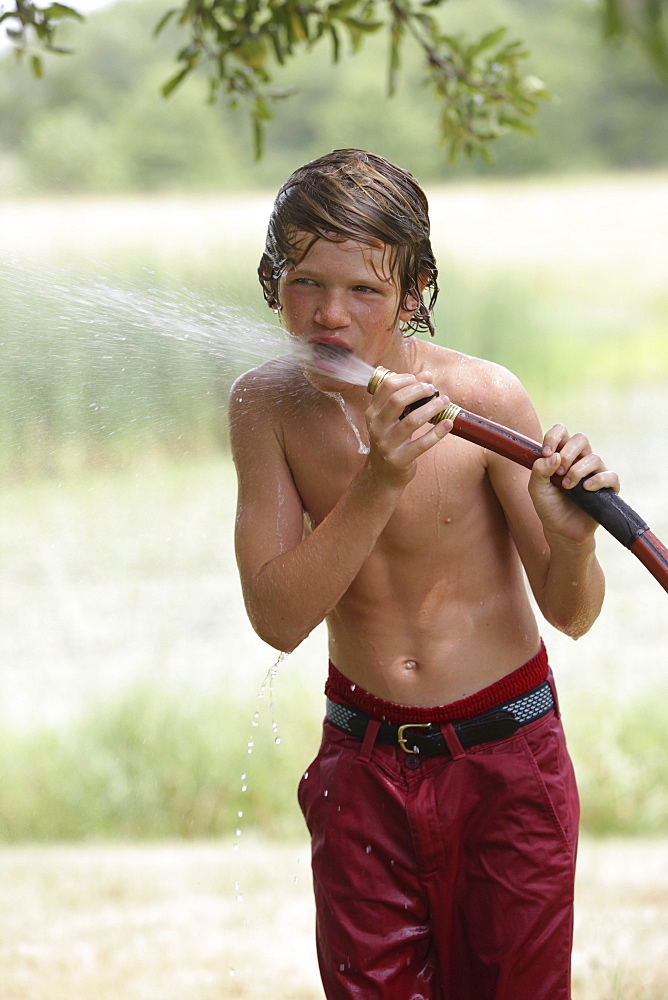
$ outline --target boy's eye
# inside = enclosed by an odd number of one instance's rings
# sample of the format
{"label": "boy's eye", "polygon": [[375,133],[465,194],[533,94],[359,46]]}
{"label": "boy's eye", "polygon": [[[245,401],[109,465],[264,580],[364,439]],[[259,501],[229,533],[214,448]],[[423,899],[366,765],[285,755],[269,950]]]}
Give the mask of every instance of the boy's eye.
{"label": "boy's eye", "polygon": [[353,287],[355,291],[359,291],[368,293],[376,291],[374,289],[368,286],[362,285],[357,285]]}

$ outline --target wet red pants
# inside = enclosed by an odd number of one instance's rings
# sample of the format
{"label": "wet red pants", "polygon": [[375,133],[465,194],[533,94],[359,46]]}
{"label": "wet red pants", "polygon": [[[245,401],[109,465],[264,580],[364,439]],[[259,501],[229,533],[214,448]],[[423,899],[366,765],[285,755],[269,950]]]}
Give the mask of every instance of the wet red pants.
{"label": "wet red pants", "polygon": [[319,754],[300,782],[299,801],[312,837],[312,861],[317,913],[317,944],[322,981],[329,1000],[569,1000],[575,856],[579,813],[576,787],[559,717],[554,710],[503,741],[432,757],[407,754],[398,747],[354,739],[326,723]]}

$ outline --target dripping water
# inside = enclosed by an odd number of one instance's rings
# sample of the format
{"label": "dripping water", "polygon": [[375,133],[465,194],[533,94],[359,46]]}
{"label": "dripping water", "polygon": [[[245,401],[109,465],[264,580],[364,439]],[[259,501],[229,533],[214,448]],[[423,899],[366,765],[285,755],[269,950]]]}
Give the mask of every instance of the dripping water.
{"label": "dripping water", "polygon": [[[274,686],[279,667],[288,654],[281,652],[276,660],[270,667],[261,685],[257,695],[257,702],[263,701],[267,692],[269,701],[270,717],[274,745],[281,745],[281,738],[279,734],[274,698]],[[237,813],[237,821],[233,846],[233,851],[239,852],[242,833],[242,820],[244,816],[244,811],[240,809]],[[241,903],[245,900],[239,879],[235,879],[233,888],[236,902]],[[248,791],[248,770],[240,775],[240,792],[245,795]],[[255,747],[255,734],[251,731],[247,743],[247,754],[252,757]],[[260,709],[256,708],[251,723],[251,730],[258,728],[260,724]]]}
{"label": "dripping water", "polygon": [[326,393],[336,400],[355,436],[358,446],[358,454],[363,455],[369,454],[370,448],[362,439],[360,432],[347,407],[344,398],[340,393]]}

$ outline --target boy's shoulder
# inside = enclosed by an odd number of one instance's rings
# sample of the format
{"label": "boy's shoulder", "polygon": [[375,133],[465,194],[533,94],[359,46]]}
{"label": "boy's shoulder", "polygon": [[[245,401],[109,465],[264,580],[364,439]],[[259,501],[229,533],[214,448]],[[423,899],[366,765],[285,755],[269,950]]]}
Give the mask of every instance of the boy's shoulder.
{"label": "boy's shoulder", "polygon": [[441,391],[448,395],[451,401],[470,411],[502,423],[510,422],[518,406],[524,406],[529,398],[521,382],[510,370],[495,362],[436,345],[430,345],[428,361],[434,376],[434,382]]}
{"label": "boy's shoulder", "polygon": [[229,394],[229,409],[231,414],[240,409],[245,410],[250,406],[267,410],[277,405],[297,389],[299,384],[303,384],[304,378],[293,357],[286,355],[266,362],[241,374],[232,384]]}

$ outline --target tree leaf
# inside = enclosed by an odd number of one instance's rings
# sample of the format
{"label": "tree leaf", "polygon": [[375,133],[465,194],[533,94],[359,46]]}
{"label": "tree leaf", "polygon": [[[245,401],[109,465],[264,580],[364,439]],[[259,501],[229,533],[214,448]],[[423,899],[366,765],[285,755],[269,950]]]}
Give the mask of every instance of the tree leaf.
{"label": "tree leaf", "polygon": [[154,28],[153,33],[154,37],[157,37],[170,20],[173,18],[176,13],[176,9],[170,9],[162,16]]}
{"label": "tree leaf", "polygon": [[487,33],[481,37],[478,41],[467,47],[467,51],[472,57],[479,54],[484,51],[497,45],[506,33],[507,30],[505,26]]}
{"label": "tree leaf", "polygon": [[190,65],[187,65],[163,85],[161,89],[161,92],[164,97],[168,96],[179,86],[194,67]]}
{"label": "tree leaf", "polygon": [[48,19],[58,20],[62,19],[71,18],[84,22],[86,18],[79,11],[67,5],[58,2],[54,2],[44,9],[44,13]]}

